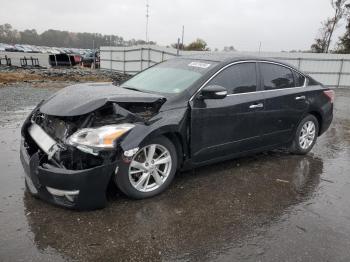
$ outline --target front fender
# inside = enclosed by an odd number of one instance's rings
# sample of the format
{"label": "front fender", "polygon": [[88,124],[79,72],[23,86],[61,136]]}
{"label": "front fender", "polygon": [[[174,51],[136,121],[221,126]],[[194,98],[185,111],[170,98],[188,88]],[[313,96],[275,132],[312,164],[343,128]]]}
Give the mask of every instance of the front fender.
{"label": "front fender", "polygon": [[187,133],[186,131],[188,126],[188,110],[187,106],[182,108],[177,108],[170,110],[161,112],[154,117],[155,120],[148,125],[144,124],[137,124],[123,139],[119,144],[122,150],[125,151],[138,147],[142,146],[142,143],[147,140],[161,135],[167,133],[179,133],[184,141],[185,139],[186,141]]}

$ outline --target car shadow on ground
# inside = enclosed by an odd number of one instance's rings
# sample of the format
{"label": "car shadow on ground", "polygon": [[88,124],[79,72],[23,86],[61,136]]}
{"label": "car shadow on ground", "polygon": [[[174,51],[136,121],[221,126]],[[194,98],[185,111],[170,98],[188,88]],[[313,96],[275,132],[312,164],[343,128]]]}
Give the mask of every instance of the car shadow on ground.
{"label": "car shadow on ground", "polygon": [[239,245],[247,237],[262,234],[262,229],[289,213],[292,206],[307,200],[314,194],[323,171],[323,163],[321,159],[311,156],[297,156],[278,151],[251,156],[196,169],[188,172],[178,173],[173,183],[165,193],[150,199],[133,201],[111,187],[110,193],[114,191],[114,195],[109,197],[109,204],[105,209],[92,212],[83,212],[69,211],[46,204],[25,194],[24,201],[29,226],[34,235],[34,241],[41,251],[49,247],[58,251],[61,255],[80,260],[108,259],[115,256],[122,260],[136,259],[149,260],[178,259],[210,259],[230,246]]}

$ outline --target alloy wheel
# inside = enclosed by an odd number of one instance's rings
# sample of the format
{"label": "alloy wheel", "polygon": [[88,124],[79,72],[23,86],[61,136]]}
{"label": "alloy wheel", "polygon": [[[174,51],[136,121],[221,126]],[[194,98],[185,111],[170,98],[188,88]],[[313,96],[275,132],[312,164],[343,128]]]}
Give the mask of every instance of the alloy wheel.
{"label": "alloy wheel", "polygon": [[157,144],[151,144],[144,147],[137,152],[134,156],[130,164],[129,169],[129,179],[133,187],[137,190],[143,192],[148,192],[153,191],[157,189],[164,184],[169,175],[171,171],[172,164],[172,160],[171,155],[168,149],[161,145]]}
{"label": "alloy wheel", "polygon": [[300,147],[304,150],[307,150],[312,144],[316,136],[316,127],[313,121],[309,121],[305,122],[301,129],[299,137],[299,143]]}

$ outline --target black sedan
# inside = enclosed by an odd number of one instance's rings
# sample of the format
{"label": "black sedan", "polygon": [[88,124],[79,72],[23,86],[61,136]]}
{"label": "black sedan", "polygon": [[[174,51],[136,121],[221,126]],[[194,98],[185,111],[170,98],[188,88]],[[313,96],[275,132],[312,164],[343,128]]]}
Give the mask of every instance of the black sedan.
{"label": "black sedan", "polygon": [[40,103],[27,118],[22,127],[21,160],[26,173],[25,180],[27,188],[33,195],[55,204],[74,209],[93,209],[105,207],[106,201],[106,190],[109,183],[115,182],[121,191],[131,198],[140,199],[151,197],[165,190],[174,178],[176,171],[195,167],[276,148],[286,147],[294,154],[307,154],[316,143],[316,139],[328,129],[333,117],[334,92],[291,66],[274,60],[252,57],[236,57],[212,54],[179,57],[156,65],[136,75],[120,86],[104,83],[81,84],[65,88]]}

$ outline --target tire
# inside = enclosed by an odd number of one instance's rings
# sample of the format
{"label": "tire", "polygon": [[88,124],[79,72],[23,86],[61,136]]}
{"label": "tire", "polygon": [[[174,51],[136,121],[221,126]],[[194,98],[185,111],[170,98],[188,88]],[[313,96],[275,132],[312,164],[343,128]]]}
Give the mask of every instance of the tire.
{"label": "tire", "polygon": [[29,193],[27,194],[29,194],[34,197],[34,198],[39,199],[39,197],[37,193],[32,193],[30,189],[26,180],[25,181],[25,191]]}
{"label": "tire", "polygon": [[[162,136],[157,138],[149,140],[141,146],[139,151],[134,155],[129,163],[122,162],[119,166],[115,176],[115,180],[118,187],[123,193],[129,197],[136,199],[143,199],[152,197],[164,191],[171,183],[175,175],[177,168],[177,152],[175,147],[171,141],[165,137]],[[156,163],[161,163],[167,161],[170,157],[170,162],[157,165]],[[151,159],[152,152],[154,152],[152,157]]]}
{"label": "tire", "polygon": [[[318,136],[319,129],[319,125],[318,121],[315,116],[309,114],[304,118],[302,120],[299,124],[294,135],[294,136],[291,147],[290,148],[290,152],[296,154],[300,155],[304,155],[311,151],[311,150],[315,144]],[[312,131],[311,127],[313,126],[314,132],[308,132],[307,134],[306,130],[308,130],[308,124],[310,128]],[[307,142],[304,141],[302,137],[307,137]]]}

